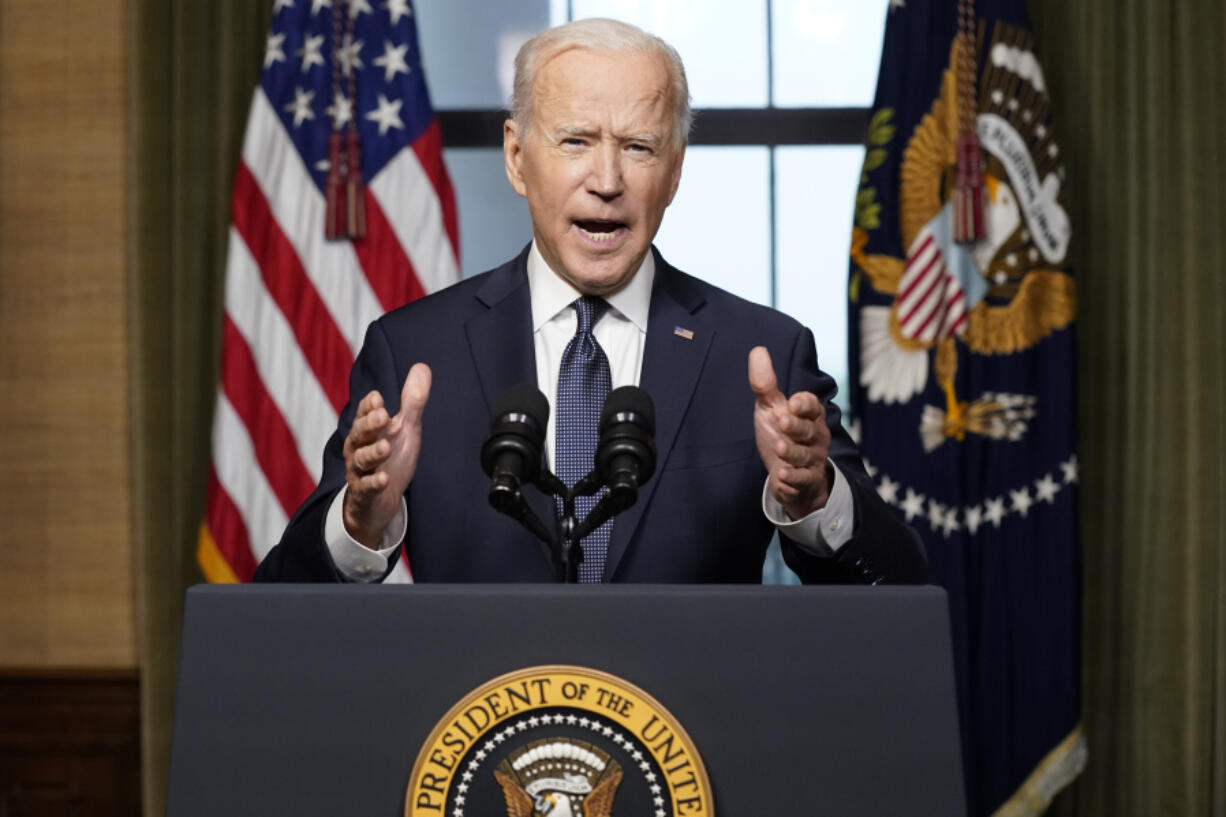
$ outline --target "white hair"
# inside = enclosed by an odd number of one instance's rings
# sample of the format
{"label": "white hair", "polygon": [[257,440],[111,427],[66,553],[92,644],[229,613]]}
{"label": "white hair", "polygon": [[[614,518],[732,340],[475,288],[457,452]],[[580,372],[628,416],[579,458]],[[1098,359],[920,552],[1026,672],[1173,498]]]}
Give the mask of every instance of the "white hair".
{"label": "white hair", "polygon": [[578,49],[624,54],[633,53],[651,53],[663,57],[669,73],[674,117],[673,134],[677,144],[686,144],[693,118],[684,66],[676,50],[662,39],[628,23],[604,18],[590,18],[560,25],[543,31],[526,42],[516,54],[511,113],[512,119],[525,131],[530,127],[533,101],[533,88],[539,69],[551,59],[566,51]]}

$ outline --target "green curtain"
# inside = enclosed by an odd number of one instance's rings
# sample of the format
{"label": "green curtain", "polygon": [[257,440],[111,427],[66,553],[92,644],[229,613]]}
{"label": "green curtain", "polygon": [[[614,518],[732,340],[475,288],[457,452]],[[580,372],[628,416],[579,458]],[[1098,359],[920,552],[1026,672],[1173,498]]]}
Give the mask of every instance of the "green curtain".
{"label": "green curtain", "polygon": [[1091,760],[1081,779],[1057,801],[1056,813],[1111,816],[1226,815],[1226,406],[1223,351],[1226,346],[1226,113],[1225,7],[1217,0],[1031,0],[1030,7],[1068,171],[1068,193],[1074,227],[1074,267],[1079,283],[1079,424],[1081,475],[1081,534],[1084,558],[1083,712]]}
{"label": "green curtain", "polygon": [[229,195],[251,97],[259,75],[271,4],[249,0],[130,0],[130,169],[132,303],[134,515],[138,632],[142,686],[142,734],[145,815],[163,815],[184,589],[201,578],[194,559],[196,532],[202,515],[219,347],[221,299],[229,215]]}

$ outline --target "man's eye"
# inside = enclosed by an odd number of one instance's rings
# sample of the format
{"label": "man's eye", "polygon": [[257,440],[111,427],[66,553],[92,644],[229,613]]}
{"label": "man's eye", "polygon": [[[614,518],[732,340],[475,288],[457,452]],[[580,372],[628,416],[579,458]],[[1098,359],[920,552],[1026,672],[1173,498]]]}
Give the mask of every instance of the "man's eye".
{"label": "man's eye", "polygon": [[568,146],[581,146],[583,143],[582,139],[575,137],[570,137],[562,139],[562,144]]}
{"label": "man's eye", "polygon": [[628,150],[631,152],[645,154],[650,154],[652,151],[650,147],[643,144],[633,143],[628,146]]}

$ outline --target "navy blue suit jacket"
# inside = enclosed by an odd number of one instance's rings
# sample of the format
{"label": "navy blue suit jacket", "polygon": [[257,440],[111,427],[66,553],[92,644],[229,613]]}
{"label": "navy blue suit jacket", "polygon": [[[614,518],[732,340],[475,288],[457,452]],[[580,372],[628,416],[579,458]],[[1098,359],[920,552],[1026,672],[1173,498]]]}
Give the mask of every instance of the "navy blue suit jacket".
{"label": "navy blue suit jacket", "polygon": [[[812,333],[786,315],[742,300],[671,267],[658,254],[640,383],[655,403],[659,463],[635,505],[615,520],[603,579],[614,582],[758,582],[773,529],[760,508],[766,472],[756,450],[753,421],[754,398],[747,381],[747,354],[756,344],[768,347],[784,394],[808,389],[823,399],[832,435],[831,455],[851,485],[856,507],[854,536],[834,557],[817,557],[783,539],[784,558],[805,582],[926,582],[926,560],[917,538],[878,497],[832,402],[834,381],[818,369]],[[280,542],[259,565],[256,580],[339,581],[322,533],[328,505],[346,480],[342,448],[358,402],[370,389],[379,389],[391,414],[398,411],[401,388],[411,364],[424,360],[433,370],[432,390],[423,415],[423,440],[417,472],[406,494],[409,522],[405,542],[414,579],[421,582],[555,582],[553,564],[540,544],[512,520],[493,511],[485,499],[489,484],[478,457],[495,402],[511,384],[537,382],[525,251],[505,265],[393,311],[372,324],[351,373],[349,401],[325,450],[322,482],[294,516]],[[542,519],[553,520],[552,501],[527,487],[528,499]],[[693,331],[692,340],[674,333],[678,327]]]}

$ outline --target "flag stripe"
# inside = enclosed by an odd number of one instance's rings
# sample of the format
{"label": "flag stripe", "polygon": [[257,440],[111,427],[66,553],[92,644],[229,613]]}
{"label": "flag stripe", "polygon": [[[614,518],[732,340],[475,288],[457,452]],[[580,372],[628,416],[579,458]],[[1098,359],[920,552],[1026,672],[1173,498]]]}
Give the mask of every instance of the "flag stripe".
{"label": "flag stripe", "polygon": [[443,163],[441,129],[436,119],[413,144],[413,149],[435,192],[435,197],[441,206],[443,226],[457,259],[459,255],[458,219],[455,199],[451,184]]}
{"label": "flag stripe", "polygon": [[328,399],[297,344],[292,330],[266,290],[255,262],[238,233],[232,229],[227,263],[226,314],[244,338],[251,351],[261,379],[294,437],[299,455],[314,481],[320,477],[319,452],[336,426],[338,413]]}
{"label": "flag stripe", "polygon": [[367,278],[385,310],[390,310],[425,294],[412,263],[397,239],[377,199],[369,188],[365,192],[366,237],[352,244]]}
{"label": "flag stripe", "polygon": [[371,183],[370,188],[381,203],[390,203],[382,209],[396,236],[419,274],[422,287],[427,292],[434,292],[458,279],[457,252],[443,229],[443,208],[434,194],[434,188],[414,151],[401,151]]}
{"label": "flag stripe", "polygon": [[340,332],[346,339],[353,355],[359,350],[367,326],[384,311],[360,267],[351,242],[328,241],[323,234],[326,207],[324,198],[262,90],[256,90],[242,156],[245,163],[266,195],[272,215],[280,226]]}
{"label": "flag stripe", "polygon": [[251,433],[257,458],[264,473],[287,515],[291,515],[298,505],[311,493],[315,483],[298,454],[292,433],[266,390],[257,370],[254,359],[247,344],[231,320],[226,316],[223,327],[222,387],[240,419]]}
{"label": "flag stripe", "polygon": [[220,393],[215,412],[213,442],[213,463],[218,481],[232,500],[246,530],[249,545],[247,549],[258,562],[279,539],[288,519],[257,462],[251,437],[224,393]]}
{"label": "flag stripe", "polygon": [[210,468],[208,476],[206,514],[208,534],[216,548],[228,564],[234,577],[240,581],[249,581],[254,574],[255,565],[248,539],[246,526],[237,508],[223,487],[214,468]]}
{"label": "flag stripe", "polygon": [[235,178],[233,215],[234,225],[259,265],[266,288],[288,320],[299,346],[336,411],[340,412],[347,399],[346,371],[352,360],[352,354],[298,260],[297,256],[274,219],[263,195],[245,164],[240,162]]}

